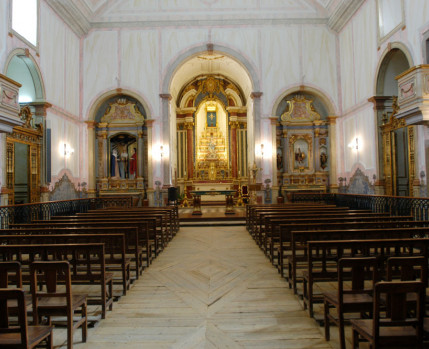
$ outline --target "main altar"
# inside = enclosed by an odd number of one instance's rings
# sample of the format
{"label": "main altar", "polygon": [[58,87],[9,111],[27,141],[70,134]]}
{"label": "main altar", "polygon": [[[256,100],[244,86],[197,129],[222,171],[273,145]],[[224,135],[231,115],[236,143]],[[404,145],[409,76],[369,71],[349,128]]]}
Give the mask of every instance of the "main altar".
{"label": "main altar", "polygon": [[[186,192],[187,199],[191,200],[191,192],[201,192],[198,196],[203,203],[221,203],[233,195],[237,198],[240,184],[245,184],[248,179],[247,148],[247,111],[245,100],[242,93],[234,83],[221,76],[208,75],[199,77],[189,83],[179,96],[179,107],[176,111],[177,129],[177,167],[175,171],[175,179],[182,192]],[[229,190],[230,194],[225,195]]]}

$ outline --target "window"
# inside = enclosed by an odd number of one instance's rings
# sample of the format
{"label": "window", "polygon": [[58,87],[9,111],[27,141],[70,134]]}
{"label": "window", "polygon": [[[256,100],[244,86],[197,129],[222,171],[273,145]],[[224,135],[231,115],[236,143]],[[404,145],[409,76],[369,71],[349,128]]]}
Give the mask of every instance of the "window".
{"label": "window", "polygon": [[26,40],[34,46],[37,46],[38,13],[38,0],[12,0],[12,28],[18,35]]}

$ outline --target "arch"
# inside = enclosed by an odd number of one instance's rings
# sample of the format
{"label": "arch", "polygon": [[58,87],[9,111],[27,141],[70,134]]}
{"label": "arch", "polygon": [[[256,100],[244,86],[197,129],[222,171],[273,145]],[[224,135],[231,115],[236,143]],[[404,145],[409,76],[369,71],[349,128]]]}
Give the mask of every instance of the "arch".
{"label": "arch", "polygon": [[17,57],[17,58],[21,59],[28,69],[32,79],[34,86],[35,92],[36,102],[45,101],[46,94],[41,72],[39,67],[36,61],[29,52],[28,49],[18,48],[11,52],[6,60],[4,68],[5,75],[7,75],[7,71],[13,59]]}
{"label": "arch", "polygon": [[279,105],[283,100],[287,96],[294,93],[301,92],[311,94],[318,97],[326,107],[328,111],[328,115],[333,116],[338,116],[338,111],[333,100],[329,97],[322,91],[318,88],[306,85],[295,85],[281,92],[275,100],[271,107],[272,113],[271,115],[276,116]]}
{"label": "arch", "polygon": [[107,100],[120,94],[125,95],[132,97],[138,101],[144,107],[146,114],[146,119],[151,119],[152,111],[145,99],[142,96],[131,90],[120,88],[122,89],[109,90],[95,97],[91,103],[87,115],[87,121],[95,121],[96,114],[99,109],[103,104]]}
{"label": "arch", "polygon": [[242,66],[247,73],[253,86],[253,91],[260,91],[260,80],[256,71],[255,65],[249,61],[244,55],[226,46],[214,44],[204,44],[190,48],[180,54],[169,63],[163,75],[161,93],[168,94],[170,90],[172,81],[175,74],[185,62],[192,58],[197,56],[202,53],[209,51],[224,54],[235,61]]}
{"label": "arch", "polygon": [[408,68],[414,66],[414,62],[410,51],[406,45],[400,42],[392,42],[394,43],[389,43],[388,47],[384,50],[379,60],[376,70],[374,86],[375,95],[379,95],[379,96],[383,95],[383,86],[385,79],[386,73],[390,62],[394,55],[400,52],[404,55],[407,60],[408,64]]}

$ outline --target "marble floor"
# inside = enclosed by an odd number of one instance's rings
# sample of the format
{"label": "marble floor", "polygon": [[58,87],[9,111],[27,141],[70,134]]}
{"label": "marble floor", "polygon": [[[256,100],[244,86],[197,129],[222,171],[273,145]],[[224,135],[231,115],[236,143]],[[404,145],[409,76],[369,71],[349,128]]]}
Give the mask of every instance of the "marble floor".
{"label": "marble floor", "polygon": [[[304,311],[298,299],[256,245],[243,226],[228,227],[182,227],[179,233],[162,253],[134,284],[128,294],[115,303],[113,311],[108,313],[106,318],[89,330],[87,343],[81,343],[80,331],[76,332],[74,345],[76,349],[162,348],[337,348],[338,342],[335,338],[329,342],[324,341],[323,329]],[[65,348],[65,328],[55,328],[54,338],[55,348]],[[335,326],[331,331],[334,338],[336,330]]]}

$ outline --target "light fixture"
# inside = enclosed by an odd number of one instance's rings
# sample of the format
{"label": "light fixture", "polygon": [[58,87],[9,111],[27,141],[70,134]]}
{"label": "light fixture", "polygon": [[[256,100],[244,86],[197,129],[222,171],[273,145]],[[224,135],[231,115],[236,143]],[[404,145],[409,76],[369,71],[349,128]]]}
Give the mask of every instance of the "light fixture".
{"label": "light fixture", "polygon": [[358,151],[360,150],[362,146],[362,142],[360,141],[358,137],[356,137],[353,141],[348,144],[348,147],[352,149],[353,150]]}
{"label": "light fixture", "polygon": [[163,149],[163,145],[160,145],[160,153],[161,159],[162,159],[164,151]]}
{"label": "light fixture", "polygon": [[70,147],[71,146],[65,143],[64,144],[64,157],[67,158],[71,156],[74,152],[74,149]]}
{"label": "light fixture", "polygon": [[261,156],[263,159],[264,153],[264,145],[262,142],[260,145]]}

